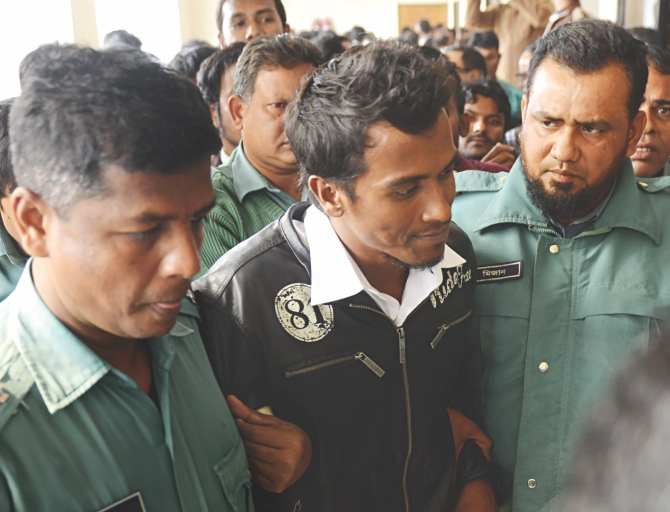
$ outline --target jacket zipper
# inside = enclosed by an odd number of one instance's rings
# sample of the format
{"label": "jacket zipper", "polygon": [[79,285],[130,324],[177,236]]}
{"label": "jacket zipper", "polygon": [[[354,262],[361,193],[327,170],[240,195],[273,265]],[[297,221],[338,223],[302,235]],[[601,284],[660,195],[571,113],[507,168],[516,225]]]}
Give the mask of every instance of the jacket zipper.
{"label": "jacket zipper", "polygon": [[451,327],[467,319],[471,315],[472,311],[470,310],[464,315],[447,324],[443,324],[443,325],[439,327],[438,333],[431,343],[432,349],[435,349],[441,340],[449,329]]}
{"label": "jacket zipper", "polygon": [[409,496],[407,484],[407,478],[409,466],[413,448],[412,422],[411,401],[406,360],[405,340],[405,331],[403,327],[399,327],[394,320],[384,313],[371,307],[363,305],[350,304],[350,307],[357,309],[364,309],[382,315],[392,323],[396,330],[399,342],[400,362],[402,366],[403,380],[405,393],[408,439],[408,449],[402,479],[405,504],[405,512],[410,512]]}
{"label": "jacket zipper", "polygon": [[357,360],[363,363],[379,377],[382,377],[386,372],[363,352],[359,352],[353,355],[345,356],[295,370],[285,372],[285,377],[290,378],[320,370],[342,363]]}

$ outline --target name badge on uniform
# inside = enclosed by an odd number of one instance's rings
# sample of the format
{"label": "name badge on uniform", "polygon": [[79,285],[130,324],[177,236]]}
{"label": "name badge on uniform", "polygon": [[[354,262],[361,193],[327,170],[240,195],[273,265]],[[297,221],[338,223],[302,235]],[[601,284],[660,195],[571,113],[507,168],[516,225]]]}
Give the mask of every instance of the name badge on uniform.
{"label": "name badge on uniform", "polygon": [[519,279],[523,278],[523,261],[516,261],[518,262],[513,262],[482,266],[477,268],[476,273],[476,283],[479,284],[485,283]]}
{"label": "name badge on uniform", "polygon": [[99,512],[147,512],[140,491],[125,498],[98,511]]}

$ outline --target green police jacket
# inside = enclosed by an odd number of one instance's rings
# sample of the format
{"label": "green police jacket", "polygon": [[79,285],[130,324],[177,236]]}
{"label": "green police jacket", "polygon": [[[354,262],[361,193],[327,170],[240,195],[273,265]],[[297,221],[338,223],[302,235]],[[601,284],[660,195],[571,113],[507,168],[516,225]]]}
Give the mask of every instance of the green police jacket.
{"label": "green police jacket", "polygon": [[631,353],[643,349],[667,327],[664,321],[670,318],[670,190],[670,177],[636,180],[629,160],[622,166],[614,192],[596,223],[574,239],[565,239],[548,226],[547,220],[527,198],[524,171],[519,159],[509,174],[494,174],[478,171],[460,172],[456,178],[458,195],[453,206],[453,218],[471,238],[479,264],[473,314],[480,333],[485,365],[482,395],[486,427],[493,440],[498,461],[513,477],[513,498],[502,510],[532,512],[553,510],[570,474],[572,451],[584,424],[603,389]]}

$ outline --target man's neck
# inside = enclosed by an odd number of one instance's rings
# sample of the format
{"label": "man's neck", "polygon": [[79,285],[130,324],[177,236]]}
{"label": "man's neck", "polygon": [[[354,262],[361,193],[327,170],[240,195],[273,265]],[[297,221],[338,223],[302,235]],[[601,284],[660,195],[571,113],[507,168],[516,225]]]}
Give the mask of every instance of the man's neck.
{"label": "man's neck", "polygon": [[223,150],[225,154],[229,157],[239,144],[235,144],[228,140],[228,139],[224,138],[223,141]]}
{"label": "man's neck", "polygon": [[299,171],[297,166],[285,169],[272,168],[261,163],[251,155],[245,151],[245,155],[251,165],[274,186],[297,201],[301,200],[302,195],[298,186],[298,181]]}
{"label": "man's neck", "polygon": [[31,269],[33,281],[38,294],[52,314],[70,330],[74,335],[100,358],[114,368],[135,380],[141,389],[148,393],[151,382],[151,377],[149,353],[146,343],[141,340],[123,338],[103,331],[85,322],[81,321],[61,299],[50,278],[50,271],[46,259],[38,258],[33,261]]}
{"label": "man's neck", "polygon": [[401,302],[408,276],[410,271],[392,262],[388,256],[377,251],[372,251],[357,238],[341,218],[330,218],[333,228],[343,244],[370,284],[375,289],[392,297]]}
{"label": "man's neck", "polygon": [[593,201],[589,206],[579,213],[572,218],[560,223],[563,227],[567,226],[585,217],[595,210],[602,201],[604,201],[612,189],[616,181],[616,176],[609,184],[602,193],[599,194],[596,200]]}
{"label": "man's neck", "polygon": [[570,0],[563,0],[555,3],[555,8],[556,12],[562,12],[568,10],[572,10],[580,6],[580,1]]}

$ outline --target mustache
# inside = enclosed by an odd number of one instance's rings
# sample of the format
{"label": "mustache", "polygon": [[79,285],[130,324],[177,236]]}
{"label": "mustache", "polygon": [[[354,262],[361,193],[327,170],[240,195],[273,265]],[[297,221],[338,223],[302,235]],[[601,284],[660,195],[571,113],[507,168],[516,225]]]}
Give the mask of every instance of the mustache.
{"label": "mustache", "polygon": [[478,138],[484,139],[487,143],[493,144],[493,142],[488,136],[485,132],[480,132],[482,133],[473,134],[466,136],[466,143],[469,143],[473,141],[473,139]]}

